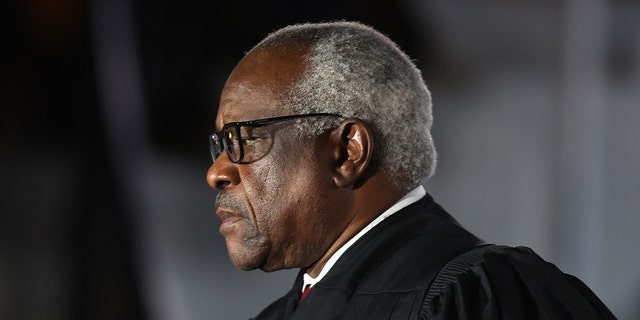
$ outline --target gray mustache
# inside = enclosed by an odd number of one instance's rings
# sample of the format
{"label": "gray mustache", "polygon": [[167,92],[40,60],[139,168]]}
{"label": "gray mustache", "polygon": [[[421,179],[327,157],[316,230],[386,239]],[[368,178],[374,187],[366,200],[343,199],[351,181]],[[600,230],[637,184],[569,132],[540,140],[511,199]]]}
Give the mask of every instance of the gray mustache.
{"label": "gray mustache", "polygon": [[221,192],[217,194],[216,201],[216,208],[222,208],[236,212],[244,214],[245,212],[245,206],[236,201],[234,201],[228,194]]}

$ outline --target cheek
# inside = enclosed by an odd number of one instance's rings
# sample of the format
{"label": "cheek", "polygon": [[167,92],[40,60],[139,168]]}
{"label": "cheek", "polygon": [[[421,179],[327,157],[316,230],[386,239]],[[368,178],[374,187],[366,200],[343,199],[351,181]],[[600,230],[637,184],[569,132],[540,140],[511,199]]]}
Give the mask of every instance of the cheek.
{"label": "cheek", "polygon": [[[269,264],[287,268],[307,266],[318,259],[327,248],[327,242],[334,238],[326,199],[329,177],[323,182],[323,172],[319,165],[318,159],[302,154],[301,150],[296,150],[294,155],[290,154],[292,149],[286,150],[278,150],[274,148],[270,155],[243,168],[242,179],[243,189],[252,213],[252,218],[260,238],[269,244]],[[287,155],[281,158],[276,155]]]}
{"label": "cheek", "polygon": [[269,159],[263,159],[253,164],[250,169],[245,172],[243,182],[246,199],[251,209],[252,219],[255,223],[258,230],[263,236],[267,236],[275,229],[279,226],[279,219],[283,219],[282,214],[284,204],[288,195],[287,189],[290,184],[291,176],[279,163],[275,163],[271,161],[263,161]]}
{"label": "cheek", "polygon": [[308,160],[300,157],[300,149],[287,147],[289,143],[280,142],[275,144],[267,156],[257,161],[251,165],[251,172],[245,176],[250,180],[246,187],[252,189],[249,191],[253,196],[253,200],[262,203],[266,208],[282,206],[292,196],[292,192],[303,185],[305,175],[313,174],[312,171],[304,167]]}
{"label": "cheek", "polygon": [[248,203],[251,205],[256,223],[261,232],[268,232],[279,233],[272,236],[284,236],[295,231],[296,226],[304,222],[302,219],[310,208],[318,207],[319,203],[316,199],[319,197],[318,178],[318,172],[308,165],[307,159],[288,159],[275,158],[264,158],[254,164],[251,173],[247,175],[250,179],[245,180],[245,189]]}

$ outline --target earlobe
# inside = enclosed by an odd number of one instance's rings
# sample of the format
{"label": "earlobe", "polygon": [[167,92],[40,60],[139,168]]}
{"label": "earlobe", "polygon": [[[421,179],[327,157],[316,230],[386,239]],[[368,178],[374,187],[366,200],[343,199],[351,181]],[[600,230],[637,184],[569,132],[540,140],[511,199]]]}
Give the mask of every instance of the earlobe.
{"label": "earlobe", "polygon": [[332,139],[336,144],[336,148],[334,152],[335,167],[333,180],[337,187],[343,188],[356,184],[363,175],[370,163],[373,150],[373,137],[370,130],[362,121],[355,119],[348,119],[341,124],[341,126],[335,129],[332,135]]}

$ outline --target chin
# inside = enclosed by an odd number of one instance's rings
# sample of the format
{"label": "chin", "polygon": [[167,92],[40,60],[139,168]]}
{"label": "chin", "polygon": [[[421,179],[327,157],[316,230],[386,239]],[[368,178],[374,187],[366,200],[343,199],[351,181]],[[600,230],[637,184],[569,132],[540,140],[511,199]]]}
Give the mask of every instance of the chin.
{"label": "chin", "polygon": [[230,254],[230,258],[234,266],[238,269],[244,271],[249,271],[253,270],[260,269],[264,270],[260,264],[255,262],[249,261],[243,260],[245,259],[238,259],[233,257],[235,256],[231,255]]}
{"label": "chin", "polygon": [[229,256],[231,261],[236,268],[245,271],[256,270],[254,269],[262,268],[263,263],[261,263],[261,259],[259,257],[246,252],[241,252],[229,250]]}
{"label": "chin", "polygon": [[230,255],[232,262],[237,269],[244,271],[249,271],[259,269],[265,272],[272,272],[285,269],[295,268],[298,266],[288,266],[281,263],[270,263],[265,259],[259,259],[254,256],[253,259],[242,259],[241,257],[237,256]]}
{"label": "chin", "polygon": [[229,257],[234,266],[239,270],[248,271],[259,269],[264,270],[264,266],[266,263],[266,258],[267,254],[261,251],[257,252],[253,250],[246,250],[246,248],[236,248],[228,247]]}
{"label": "chin", "polygon": [[260,270],[267,272],[272,272],[285,269],[287,268],[279,267],[267,266],[263,266],[259,268],[261,269]]}

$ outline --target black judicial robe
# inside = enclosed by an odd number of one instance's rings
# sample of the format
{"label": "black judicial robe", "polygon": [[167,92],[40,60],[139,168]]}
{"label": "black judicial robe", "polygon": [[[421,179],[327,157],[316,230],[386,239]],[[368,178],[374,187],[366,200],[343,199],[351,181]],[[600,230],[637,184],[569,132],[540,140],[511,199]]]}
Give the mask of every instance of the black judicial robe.
{"label": "black judicial robe", "polygon": [[[544,261],[528,248],[483,245],[482,241],[467,231],[427,195],[417,202],[401,210],[373,228],[344,253],[325,277],[315,285],[304,301],[298,304],[301,293],[303,269],[299,274],[291,290],[260,313],[255,320],[299,319],[510,319],[616,319],[603,303],[577,278],[563,273],[553,265]],[[436,290],[428,291],[435,279]]]}

